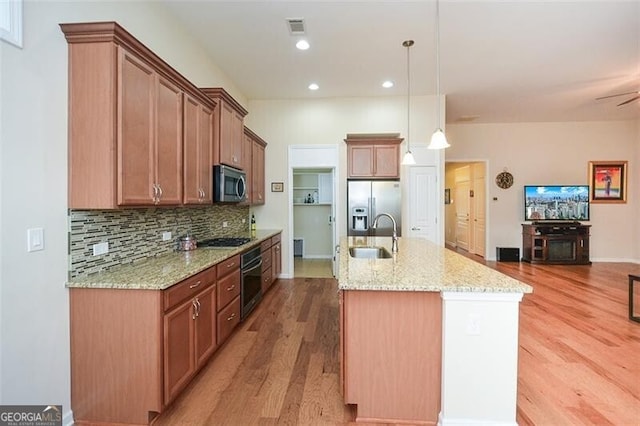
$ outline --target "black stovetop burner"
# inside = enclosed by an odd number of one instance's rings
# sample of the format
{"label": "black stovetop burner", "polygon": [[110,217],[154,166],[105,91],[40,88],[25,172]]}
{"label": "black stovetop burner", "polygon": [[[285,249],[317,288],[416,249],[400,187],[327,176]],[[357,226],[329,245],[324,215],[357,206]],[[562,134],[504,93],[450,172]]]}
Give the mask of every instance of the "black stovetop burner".
{"label": "black stovetop burner", "polygon": [[200,247],[235,247],[240,246],[247,243],[251,241],[251,239],[247,237],[217,237],[219,238],[205,239],[207,240],[198,241],[197,245]]}

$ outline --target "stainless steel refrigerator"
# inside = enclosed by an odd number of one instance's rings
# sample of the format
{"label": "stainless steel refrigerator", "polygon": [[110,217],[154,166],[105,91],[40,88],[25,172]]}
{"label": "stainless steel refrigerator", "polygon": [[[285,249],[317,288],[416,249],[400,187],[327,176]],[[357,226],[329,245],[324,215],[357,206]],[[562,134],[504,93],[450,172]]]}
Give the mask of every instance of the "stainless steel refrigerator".
{"label": "stainless steel refrigerator", "polygon": [[347,220],[348,224],[347,236],[391,236],[393,229],[391,220],[386,217],[379,218],[377,230],[371,228],[374,218],[381,213],[387,213],[393,216],[397,224],[397,235],[401,236],[401,190],[399,181],[363,180],[348,180],[347,194],[348,202]]}

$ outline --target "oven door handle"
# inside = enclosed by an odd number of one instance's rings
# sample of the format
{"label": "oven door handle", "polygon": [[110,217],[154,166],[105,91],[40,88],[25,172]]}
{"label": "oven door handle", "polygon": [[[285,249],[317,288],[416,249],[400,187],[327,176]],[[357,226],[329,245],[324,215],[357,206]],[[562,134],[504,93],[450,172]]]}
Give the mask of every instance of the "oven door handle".
{"label": "oven door handle", "polygon": [[263,262],[261,258],[257,264],[253,265],[251,264],[247,265],[247,267],[242,269],[242,273],[244,274],[252,271],[256,269],[261,266]]}

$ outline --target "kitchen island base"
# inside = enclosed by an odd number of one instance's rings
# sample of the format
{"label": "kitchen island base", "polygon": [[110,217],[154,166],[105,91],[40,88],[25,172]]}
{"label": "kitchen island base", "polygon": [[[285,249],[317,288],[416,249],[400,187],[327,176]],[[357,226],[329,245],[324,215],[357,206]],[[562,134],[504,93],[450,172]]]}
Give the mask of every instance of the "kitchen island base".
{"label": "kitchen island base", "polygon": [[340,308],[341,332],[341,373],[345,403],[357,405],[357,422],[370,422],[426,424],[436,424],[440,407],[441,358],[442,350],[442,301],[438,292],[359,291],[342,291]]}

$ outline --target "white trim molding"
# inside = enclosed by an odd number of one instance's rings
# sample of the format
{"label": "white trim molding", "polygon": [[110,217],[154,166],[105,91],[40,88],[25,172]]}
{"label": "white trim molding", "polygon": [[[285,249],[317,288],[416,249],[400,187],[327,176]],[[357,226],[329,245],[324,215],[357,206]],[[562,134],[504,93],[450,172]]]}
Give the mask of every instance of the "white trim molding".
{"label": "white trim molding", "polygon": [[1,39],[20,48],[23,48],[23,38],[22,34],[23,30],[23,26],[22,22],[23,16],[23,0],[0,0],[0,39]]}

